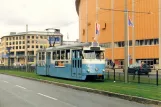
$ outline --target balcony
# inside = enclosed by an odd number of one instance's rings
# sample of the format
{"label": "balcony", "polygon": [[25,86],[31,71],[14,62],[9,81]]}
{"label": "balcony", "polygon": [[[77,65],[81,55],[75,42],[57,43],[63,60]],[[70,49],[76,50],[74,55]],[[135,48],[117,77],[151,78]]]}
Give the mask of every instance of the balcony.
{"label": "balcony", "polygon": [[16,54],[16,57],[25,57],[25,54]]}
{"label": "balcony", "polygon": [[10,54],[11,59],[12,58],[16,56],[14,54]]}

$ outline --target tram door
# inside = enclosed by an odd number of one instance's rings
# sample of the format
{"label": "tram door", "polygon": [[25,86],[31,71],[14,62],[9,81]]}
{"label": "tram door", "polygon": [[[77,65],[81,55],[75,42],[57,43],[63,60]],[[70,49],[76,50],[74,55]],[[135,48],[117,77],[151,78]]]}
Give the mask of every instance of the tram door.
{"label": "tram door", "polygon": [[46,55],[46,75],[49,75],[50,64],[51,58],[51,52],[47,52]]}
{"label": "tram door", "polygon": [[82,74],[82,60],[80,56],[80,51],[78,50],[73,50],[72,53],[72,76],[77,78],[81,78]]}

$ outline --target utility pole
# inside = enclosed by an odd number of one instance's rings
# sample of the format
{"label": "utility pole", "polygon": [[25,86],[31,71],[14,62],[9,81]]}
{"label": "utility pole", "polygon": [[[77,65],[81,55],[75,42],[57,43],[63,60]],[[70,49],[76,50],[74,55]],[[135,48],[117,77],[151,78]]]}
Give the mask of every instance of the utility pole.
{"label": "utility pole", "polygon": [[127,0],[124,0],[124,43],[125,41],[124,45],[125,43],[124,52],[124,74],[125,76],[124,75],[125,79],[125,83],[129,82],[128,81],[128,15],[127,4]]}
{"label": "utility pole", "polygon": [[8,47],[6,48],[8,51],[8,69],[10,66],[10,51],[12,47]]}
{"label": "utility pole", "polygon": [[27,66],[28,62],[28,54],[27,45],[28,39],[27,41],[28,37],[27,38],[28,34],[28,25],[26,25],[26,30],[25,43],[25,54],[26,58],[25,56],[26,60],[25,58],[26,70],[27,73],[28,69],[28,64]]}
{"label": "utility pole", "polygon": [[[135,27],[132,27],[132,44],[133,48],[132,55],[132,62],[134,65],[135,61]],[[132,11],[133,11],[135,11],[135,0],[132,0]],[[135,16],[134,12],[132,14],[133,25],[134,24],[135,26]]]}
{"label": "utility pole", "polygon": [[[111,26],[112,30],[112,62],[114,62],[114,11],[110,12],[112,13],[111,18],[112,22]],[[114,9],[114,0],[111,0],[111,9]]]}
{"label": "utility pole", "polygon": [[159,0],[159,4],[158,2],[159,6],[158,10],[159,14],[159,69],[161,69],[161,29],[160,31],[161,27],[161,10],[160,12],[161,4],[161,0]]}
{"label": "utility pole", "polygon": [[[98,0],[96,0],[96,22],[98,25]],[[97,35],[95,31],[95,38],[96,42],[98,42],[98,35],[100,34]],[[96,23],[95,25],[95,30],[96,32]]]}
{"label": "utility pole", "polygon": [[88,42],[88,0],[86,0],[86,42]]}

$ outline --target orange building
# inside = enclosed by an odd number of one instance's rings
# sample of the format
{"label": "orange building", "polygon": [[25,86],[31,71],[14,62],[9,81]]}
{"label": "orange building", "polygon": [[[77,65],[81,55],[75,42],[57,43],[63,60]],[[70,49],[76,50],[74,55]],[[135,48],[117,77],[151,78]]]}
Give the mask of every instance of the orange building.
{"label": "orange building", "polygon": [[[98,42],[103,46],[107,48],[106,51],[106,58],[115,62],[117,66],[119,66],[123,65],[124,61],[124,6],[124,0],[76,0],[76,6],[77,12],[79,16],[79,26],[80,30],[79,37],[81,42],[89,42],[93,41],[93,37],[95,36],[95,24],[97,21],[100,25],[100,33],[98,37]],[[133,63],[143,61],[151,65],[158,65],[160,61],[159,58],[159,35],[161,35],[159,29],[161,24],[161,19],[160,10],[161,4],[159,0],[128,0],[128,15],[132,21],[134,25],[134,27],[128,27],[129,35],[129,53],[130,63]]]}

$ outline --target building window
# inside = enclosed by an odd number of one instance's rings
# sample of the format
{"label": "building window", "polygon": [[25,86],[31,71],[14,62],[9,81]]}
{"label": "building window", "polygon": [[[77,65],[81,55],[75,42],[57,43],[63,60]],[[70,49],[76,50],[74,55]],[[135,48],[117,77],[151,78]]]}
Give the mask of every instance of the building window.
{"label": "building window", "polygon": [[145,45],[148,45],[148,40],[145,40]]}
{"label": "building window", "polygon": [[19,39],[21,39],[21,36],[19,36]]}
{"label": "building window", "polygon": [[11,41],[9,44],[11,45]]}
{"label": "building window", "polygon": [[14,49],[14,46],[11,48]]}
{"label": "building window", "polygon": [[110,48],[111,48],[112,44],[111,42],[107,43],[100,44],[101,47]]}
{"label": "building window", "polygon": [[26,37],[29,39],[30,39],[30,36]]}
{"label": "building window", "polygon": [[144,40],[140,40],[140,45],[145,45]]}
{"label": "building window", "polygon": [[32,36],[32,39],[34,39],[34,36]]}
{"label": "building window", "polygon": [[15,37],[13,37],[13,40],[15,40]]}
{"label": "building window", "polygon": [[18,45],[18,41],[16,41],[17,46]]}
{"label": "building window", "polygon": [[139,40],[136,40],[136,41],[135,45],[138,46],[139,46]]}
{"label": "building window", "polygon": [[16,49],[18,49],[18,46],[16,46]]}
{"label": "building window", "polygon": [[8,40],[8,38],[5,39]]}
{"label": "building window", "polygon": [[114,47],[118,47],[118,42],[115,42],[114,45]]}
{"label": "building window", "polygon": [[23,41],[23,44],[25,44],[25,41]]}
{"label": "building window", "polygon": [[124,47],[124,45],[125,45],[123,41],[119,41],[121,42],[115,42],[114,45],[116,47]]}
{"label": "building window", "polygon": [[132,40],[129,41],[129,46],[132,46]]}
{"label": "building window", "polygon": [[148,39],[144,40],[136,40],[135,45],[138,46],[151,45],[155,45],[159,44],[159,39]]}
{"label": "building window", "polygon": [[118,42],[118,47],[122,47],[122,43],[120,42]]}
{"label": "building window", "polygon": [[27,43],[30,43],[30,41],[27,41]]}
{"label": "building window", "polygon": [[31,47],[34,48],[34,46]]}
{"label": "building window", "polygon": [[36,45],[36,48],[38,48],[38,45]]}
{"label": "building window", "polygon": [[150,41],[150,45],[154,45],[154,40],[152,38]]}
{"label": "building window", "polygon": [[47,36],[44,36],[44,39],[47,39]]}
{"label": "building window", "polygon": [[159,39],[154,39],[154,45],[158,45],[159,43]]}
{"label": "building window", "polygon": [[31,42],[34,43],[34,41]]}
{"label": "building window", "polygon": [[21,44],[21,41],[19,41],[19,44]]}
{"label": "building window", "polygon": [[17,35],[16,40],[18,40],[18,36]]}
{"label": "building window", "polygon": [[25,39],[25,36],[23,36],[23,39]]}
{"label": "building window", "polygon": [[29,44],[27,47],[28,48],[30,48]]}
{"label": "building window", "polygon": [[16,42],[13,42],[13,46],[15,43]]}
{"label": "building window", "polygon": [[11,40],[12,40],[11,36],[10,39]]}
{"label": "building window", "polygon": [[40,48],[43,48],[41,45]]}
{"label": "building window", "polygon": [[6,42],[6,45],[8,45],[8,42]]}
{"label": "building window", "polygon": [[38,39],[38,35],[37,34],[36,39]]}
{"label": "building window", "polygon": [[23,49],[25,49],[25,46],[23,46]]}
{"label": "building window", "polygon": [[41,39],[44,39],[42,38],[44,37],[40,36]]}
{"label": "building window", "polygon": [[19,46],[19,49],[21,49],[21,46]]}

